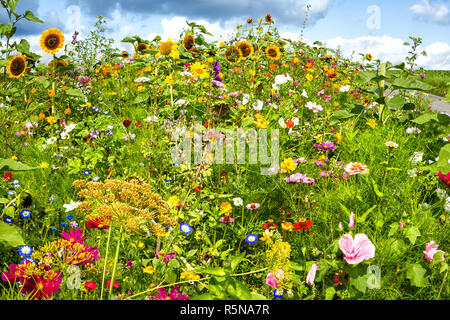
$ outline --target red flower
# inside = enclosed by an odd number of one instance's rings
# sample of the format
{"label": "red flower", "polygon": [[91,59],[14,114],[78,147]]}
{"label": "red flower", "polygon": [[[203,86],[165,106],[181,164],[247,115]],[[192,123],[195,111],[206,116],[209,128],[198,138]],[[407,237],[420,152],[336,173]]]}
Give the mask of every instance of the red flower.
{"label": "red flower", "polygon": [[198,193],[203,189],[199,187],[198,187],[194,189],[194,192]]}
{"label": "red flower", "polygon": [[308,231],[309,229],[313,224],[313,222],[309,220],[304,219],[300,219],[300,221],[294,224],[294,227],[295,231],[304,230]]}
{"label": "red flower", "polygon": [[268,220],[268,222],[263,225],[262,228],[269,230],[274,230],[278,229],[278,225],[274,224],[274,221],[272,220]]}
{"label": "red flower", "polygon": [[138,122],[134,125],[137,127],[141,127],[142,126],[142,122]]}
{"label": "red flower", "polygon": [[89,291],[91,291],[95,290],[97,285],[96,283],[92,281],[89,281],[85,283],[85,289]]}
{"label": "red flower", "polygon": [[438,175],[441,181],[443,182],[448,186],[450,186],[450,172],[447,173],[445,177],[442,172],[439,172]]}
{"label": "red flower", "polygon": [[205,126],[207,129],[208,127],[213,128],[213,123],[209,122],[210,121],[205,121],[204,127]]}
{"label": "red flower", "polygon": [[133,120],[125,120],[124,119],[123,124],[125,127],[129,127],[131,125],[132,121]]}
{"label": "red flower", "polygon": [[[113,287],[118,288],[120,287],[117,281],[115,281],[114,280]],[[106,284],[107,287],[110,288],[111,282],[111,278]]]}
{"label": "red flower", "polygon": [[285,122],[287,128],[293,128],[295,125],[293,121],[289,119],[289,120]]}
{"label": "red flower", "polygon": [[5,174],[1,176],[7,180],[7,182],[11,182],[13,180],[13,176],[11,172],[8,172]]}
{"label": "red flower", "polygon": [[88,135],[84,137],[83,136],[83,140],[86,140],[84,141],[91,139],[91,135]]}
{"label": "red flower", "polygon": [[110,219],[95,218],[97,219],[90,220],[86,222],[86,227],[89,229],[107,229],[111,226],[109,226],[110,222]]}

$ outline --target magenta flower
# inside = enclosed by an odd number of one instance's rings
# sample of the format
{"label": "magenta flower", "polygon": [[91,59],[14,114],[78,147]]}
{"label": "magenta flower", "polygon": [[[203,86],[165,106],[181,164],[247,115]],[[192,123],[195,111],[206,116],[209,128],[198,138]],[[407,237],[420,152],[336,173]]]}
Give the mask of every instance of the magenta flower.
{"label": "magenta flower", "polygon": [[150,296],[149,299],[152,300],[187,300],[189,299],[187,294],[182,294],[182,293],[179,289],[179,285],[175,285],[171,290],[170,294],[163,288],[158,288],[158,293]]}
{"label": "magenta flower", "polygon": [[370,240],[365,234],[356,234],[354,240],[351,234],[344,234],[339,241],[339,246],[341,250],[345,255],[345,260],[350,264],[357,264],[365,260],[372,259],[375,255],[375,247]]}
{"label": "magenta flower", "polygon": [[276,278],[273,273],[269,273],[266,277],[266,284],[274,288],[276,288],[278,287],[278,283]]}
{"label": "magenta flower", "polygon": [[246,208],[250,210],[254,210],[260,208],[260,204],[258,203],[250,203],[252,204],[247,204]]}
{"label": "magenta flower", "polygon": [[318,269],[319,265],[316,263],[314,263],[311,267],[309,271],[306,279],[306,283],[312,286],[314,283],[315,278],[317,269]]}
{"label": "magenta flower", "polygon": [[433,261],[433,259],[434,255],[438,252],[440,252],[442,253],[442,257],[441,262],[445,261],[444,256],[445,252],[441,250],[437,250],[439,246],[434,241],[430,241],[430,242],[426,244],[426,248],[424,252],[425,254],[425,259],[429,261]]}
{"label": "magenta flower", "polygon": [[157,253],[155,250],[154,252],[153,252],[156,258],[158,259],[162,258],[163,262],[165,262],[165,263],[171,260],[171,259],[175,259],[177,256],[177,254],[175,253],[171,253],[165,254],[165,253],[161,251]]}
{"label": "magenta flower", "polygon": [[84,240],[86,239],[86,237],[82,237],[83,233],[83,229],[79,228],[75,230],[72,229],[68,232],[70,233],[64,232],[64,231],[59,234],[66,240],[73,243],[78,243],[83,244]]}

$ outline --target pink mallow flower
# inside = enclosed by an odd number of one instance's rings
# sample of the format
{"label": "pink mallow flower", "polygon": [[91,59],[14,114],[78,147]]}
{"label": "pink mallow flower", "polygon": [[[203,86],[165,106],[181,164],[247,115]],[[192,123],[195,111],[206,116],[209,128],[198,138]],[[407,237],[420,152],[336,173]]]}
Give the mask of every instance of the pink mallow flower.
{"label": "pink mallow flower", "polygon": [[434,255],[438,252],[442,252],[442,257],[441,262],[445,261],[444,256],[445,252],[441,250],[437,250],[439,246],[434,241],[430,241],[430,242],[426,244],[426,248],[424,252],[425,254],[425,259],[429,261],[433,261],[433,259]]}
{"label": "pink mallow flower", "polygon": [[354,213],[352,211],[350,215],[349,223],[348,227],[351,229],[355,227]]}
{"label": "pink mallow flower", "polygon": [[354,240],[351,234],[344,234],[339,241],[339,246],[341,250],[345,255],[345,260],[350,264],[357,264],[366,260],[373,258],[375,255],[375,247],[368,237],[364,234],[356,234]]}
{"label": "pink mallow flower", "polygon": [[308,284],[312,286],[314,283],[315,278],[317,269],[318,269],[319,265],[316,263],[314,263],[311,267],[307,275],[306,282]]}

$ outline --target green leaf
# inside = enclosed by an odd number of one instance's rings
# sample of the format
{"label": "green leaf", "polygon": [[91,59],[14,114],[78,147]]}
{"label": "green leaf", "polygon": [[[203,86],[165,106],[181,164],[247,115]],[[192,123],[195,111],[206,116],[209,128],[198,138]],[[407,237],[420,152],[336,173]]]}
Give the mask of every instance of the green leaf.
{"label": "green leaf", "polygon": [[429,91],[433,89],[434,87],[422,81],[415,79],[396,78],[392,84],[395,87],[410,90]]}
{"label": "green leaf", "polygon": [[36,17],[31,11],[27,10],[24,15],[24,18],[30,21],[39,23],[43,23],[43,21]]}
{"label": "green leaf", "polygon": [[6,204],[10,202],[8,199],[4,198],[0,198],[0,204]]}
{"label": "green leaf", "polygon": [[245,252],[243,252],[238,255],[232,258],[230,262],[232,272],[233,271],[237,268],[237,267],[245,258]]}
{"label": "green leaf", "polygon": [[375,72],[371,71],[366,71],[362,72],[359,72],[355,80],[360,83],[364,84],[369,82],[374,78],[377,76]]}
{"label": "green leaf", "polygon": [[180,267],[180,264],[177,259],[170,259],[168,263],[169,268],[174,269],[176,269]]}
{"label": "green leaf", "polygon": [[230,282],[228,288],[227,286],[227,291],[232,297],[237,299],[240,300],[251,300],[252,296],[250,290],[240,281],[236,279],[230,278]]}
{"label": "green leaf", "polygon": [[336,293],[336,291],[334,287],[328,287],[326,290],[325,300],[333,300],[334,297]]}
{"label": "green leaf", "polygon": [[411,121],[418,124],[423,124],[427,123],[431,121],[439,121],[437,117],[437,113],[426,113]]}
{"label": "green leaf", "polygon": [[17,52],[18,51],[22,53],[26,53],[25,54],[29,53],[30,47],[30,45],[28,41],[24,39],[22,39],[19,44],[16,45]]}
{"label": "green leaf", "polygon": [[405,236],[410,240],[411,244],[415,244],[417,237],[421,236],[421,234],[418,228],[414,226],[405,229]]}
{"label": "green leaf", "polygon": [[257,293],[251,293],[251,299],[249,300],[268,300],[265,296]]}
{"label": "green leaf", "polygon": [[3,214],[10,217],[14,217],[15,215],[15,208],[12,206],[9,207],[3,210]]}
{"label": "green leaf", "polygon": [[416,263],[414,264],[409,264],[407,267],[407,278],[411,280],[411,285],[418,287],[425,287],[427,282],[427,278],[423,276],[426,274],[426,269],[423,268],[420,264]]}
{"label": "green leaf", "polygon": [[365,274],[363,275],[354,277],[350,277],[350,285],[356,288],[356,289],[364,294],[366,292],[367,288],[367,282],[370,275],[369,274]]}
{"label": "green leaf", "polygon": [[148,93],[144,94],[142,94],[137,96],[133,102],[133,104],[138,104],[142,103],[147,102],[150,96],[150,94]]}
{"label": "green leaf", "polygon": [[450,172],[450,165],[448,161],[449,161],[450,157],[450,144],[446,144],[445,146],[441,148],[439,155],[439,159],[436,164],[437,166],[437,171],[446,172],[444,173]]}
{"label": "green leaf", "polygon": [[389,237],[393,236],[398,230],[399,228],[399,223],[392,223],[391,226],[391,228],[388,234],[388,238]]}
{"label": "green leaf", "polygon": [[16,7],[19,0],[8,0],[7,2],[9,7],[14,14]]}
{"label": "green leaf", "polygon": [[357,222],[359,223],[363,223],[365,222],[367,217],[377,206],[378,205],[375,205],[373,206],[366,211],[363,215],[357,218]]}
{"label": "green leaf", "polygon": [[227,274],[224,269],[225,268],[202,268],[197,270],[196,269],[196,273],[203,273],[216,276],[224,276]]}
{"label": "green leaf", "polygon": [[11,159],[0,159],[0,171],[4,171],[8,170],[15,171],[28,171],[37,169],[37,167],[31,167],[25,164],[21,163],[18,162]]}
{"label": "green leaf", "polygon": [[83,98],[84,96],[83,92],[81,90],[73,88],[71,88],[65,91],[67,95],[75,97]]}
{"label": "green leaf", "polygon": [[377,197],[382,198],[384,197],[384,194],[380,191],[378,186],[373,178],[371,178],[371,182],[374,189],[374,191],[377,196]]}
{"label": "green leaf", "polygon": [[203,293],[205,294],[198,295],[191,298],[189,299],[194,300],[215,300],[215,296],[210,293]]}
{"label": "green leaf", "polygon": [[18,228],[16,227],[3,222],[4,221],[0,221],[0,241],[5,243],[13,247],[17,247],[25,244],[23,239]]}
{"label": "green leaf", "polygon": [[134,44],[136,41],[136,39],[135,38],[127,37],[122,40],[120,41],[126,43],[130,43]]}
{"label": "green leaf", "polygon": [[406,103],[406,100],[400,96],[398,95],[393,98],[386,101],[386,104],[390,109],[395,110],[401,110]]}

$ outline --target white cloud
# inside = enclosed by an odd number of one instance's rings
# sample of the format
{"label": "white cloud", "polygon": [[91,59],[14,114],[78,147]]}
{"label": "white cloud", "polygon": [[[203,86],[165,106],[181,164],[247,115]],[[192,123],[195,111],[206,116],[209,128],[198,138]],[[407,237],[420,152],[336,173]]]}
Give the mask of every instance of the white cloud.
{"label": "white cloud", "polygon": [[410,11],[416,16],[430,22],[438,24],[450,24],[450,10],[445,4],[441,3],[443,2],[430,4],[430,0],[422,0],[422,3],[417,3],[410,7]]}

